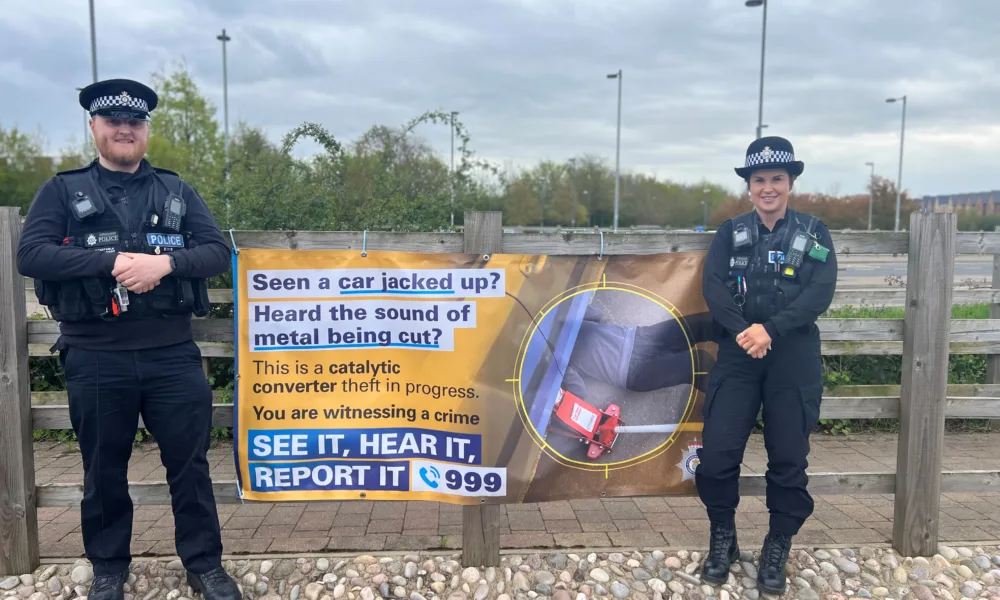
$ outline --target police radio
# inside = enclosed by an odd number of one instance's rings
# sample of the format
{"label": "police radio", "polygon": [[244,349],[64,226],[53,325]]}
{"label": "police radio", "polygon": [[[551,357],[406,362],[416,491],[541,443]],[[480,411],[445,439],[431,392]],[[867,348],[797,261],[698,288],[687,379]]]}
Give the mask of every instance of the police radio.
{"label": "police radio", "polygon": [[811,238],[800,230],[794,237],[788,251],[785,255],[784,264],[782,271],[783,277],[794,278],[804,259],[805,254]]}
{"label": "police radio", "polygon": [[173,231],[180,231],[183,218],[186,213],[186,203],[181,197],[171,192],[165,203],[162,224],[163,227]]}

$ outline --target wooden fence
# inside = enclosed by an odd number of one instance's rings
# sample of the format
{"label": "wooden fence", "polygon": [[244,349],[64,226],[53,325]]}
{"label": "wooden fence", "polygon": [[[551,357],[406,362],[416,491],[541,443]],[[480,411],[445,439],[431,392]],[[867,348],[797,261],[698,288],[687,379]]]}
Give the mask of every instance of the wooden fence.
{"label": "wooden fence", "polygon": [[[951,320],[955,254],[1000,254],[1000,233],[958,233],[953,213],[913,213],[908,232],[833,232],[837,254],[905,254],[909,258],[906,290],[885,292],[905,301],[905,319],[820,319],[823,355],[902,355],[903,373],[900,387],[858,386],[822,398],[821,418],[900,418],[898,453],[895,472],[810,473],[810,490],[816,494],[895,494],[893,547],[905,556],[931,555],[937,551],[941,492],[977,492],[1000,489],[1000,472],[977,470],[941,471],[945,417],[1000,419],[1000,380],[996,360],[1000,355],[1000,317],[995,308],[990,319]],[[83,484],[34,484],[32,430],[70,428],[64,392],[31,393],[27,357],[50,357],[48,349],[59,333],[55,321],[26,319],[24,278],[16,272],[15,257],[21,224],[17,209],[0,208],[0,295],[5,299],[0,312],[0,575],[31,572],[39,562],[36,507],[79,505]],[[578,255],[648,254],[707,250],[711,233],[503,233],[499,212],[467,213],[463,233],[233,232],[237,247],[308,249],[384,249],[419,252]],[[468,566],[499,565],[499,505],[478,505],[463,507],[463,563]],[[233,356],[233,322],[225,319],[196,319],[193,332],[206,360]],[[991,354],[987,385],[947,385],[948,354]],[[137,505],[170,504],[167,482],[130,483],[130,492]],[[765,483],[761,474],[742,475],[741,494],[764,495]],[[239,502],[235,481],[215,481],[218,502]],[[232,427],[233,405],[217,403],[212,417],[215,427]],[[232,303],[232,296],[221,290],[212,294],[215,302]],[[982,298],[996,304],[1000,289],[983,291]],[[1000,283],[995,260],[993,287]]]}

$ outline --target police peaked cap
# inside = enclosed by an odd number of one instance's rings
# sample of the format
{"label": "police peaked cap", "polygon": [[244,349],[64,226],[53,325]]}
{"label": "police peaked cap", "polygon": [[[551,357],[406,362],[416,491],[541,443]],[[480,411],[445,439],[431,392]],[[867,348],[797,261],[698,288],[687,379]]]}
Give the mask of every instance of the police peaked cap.
{"label": "police peaked cap", "polygon": [[745,165],[734,170],[742,179],[747,180],[754,171],[768,169],[785,169],[793,178],[798,176],[804,171],[804,163],[795,159],[793,146],[786,138],[771,136],[754,140],[748,147],[746,152]]}
{"label": "police peaked cap", "polygon": [[150,114],[156,107],[158,103],[158,96],[151,88],[139,82],[127,79],[111,79],[93,83],[82,89],[79,95],[79,104],[93,116],[99,115],[111,117],[148,120]]}

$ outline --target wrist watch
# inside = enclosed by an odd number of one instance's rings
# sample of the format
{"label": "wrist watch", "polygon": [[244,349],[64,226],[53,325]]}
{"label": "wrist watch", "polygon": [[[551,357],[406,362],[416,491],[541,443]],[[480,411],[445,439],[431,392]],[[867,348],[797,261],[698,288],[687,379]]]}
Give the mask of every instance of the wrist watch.
{"label": "wrist watch", "polygon": [[174,256],[168,255],[169,262],[171,270],[173,273],[176,269],[176,264]]}

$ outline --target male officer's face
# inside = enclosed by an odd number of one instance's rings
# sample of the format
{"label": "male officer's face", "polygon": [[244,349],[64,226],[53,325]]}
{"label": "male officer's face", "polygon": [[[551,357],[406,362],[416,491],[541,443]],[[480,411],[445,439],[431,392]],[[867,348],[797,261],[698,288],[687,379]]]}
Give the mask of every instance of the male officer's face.
{"label": "male officer's face", "polygon": [[106,160],[122,166],[133,166],[139,163],[145,154],[147,147],[149,131],[148,121],[137,119],[131,119],[98,115],[91,120],[91,128],[97,149]]}
{"label": "male officer's face", "polygon": [[750,200],[759,211],[767,213],[779,213],[786,208],[791,187],[791,178],[785,170],[761,170],[752,174],[749,181]]}

